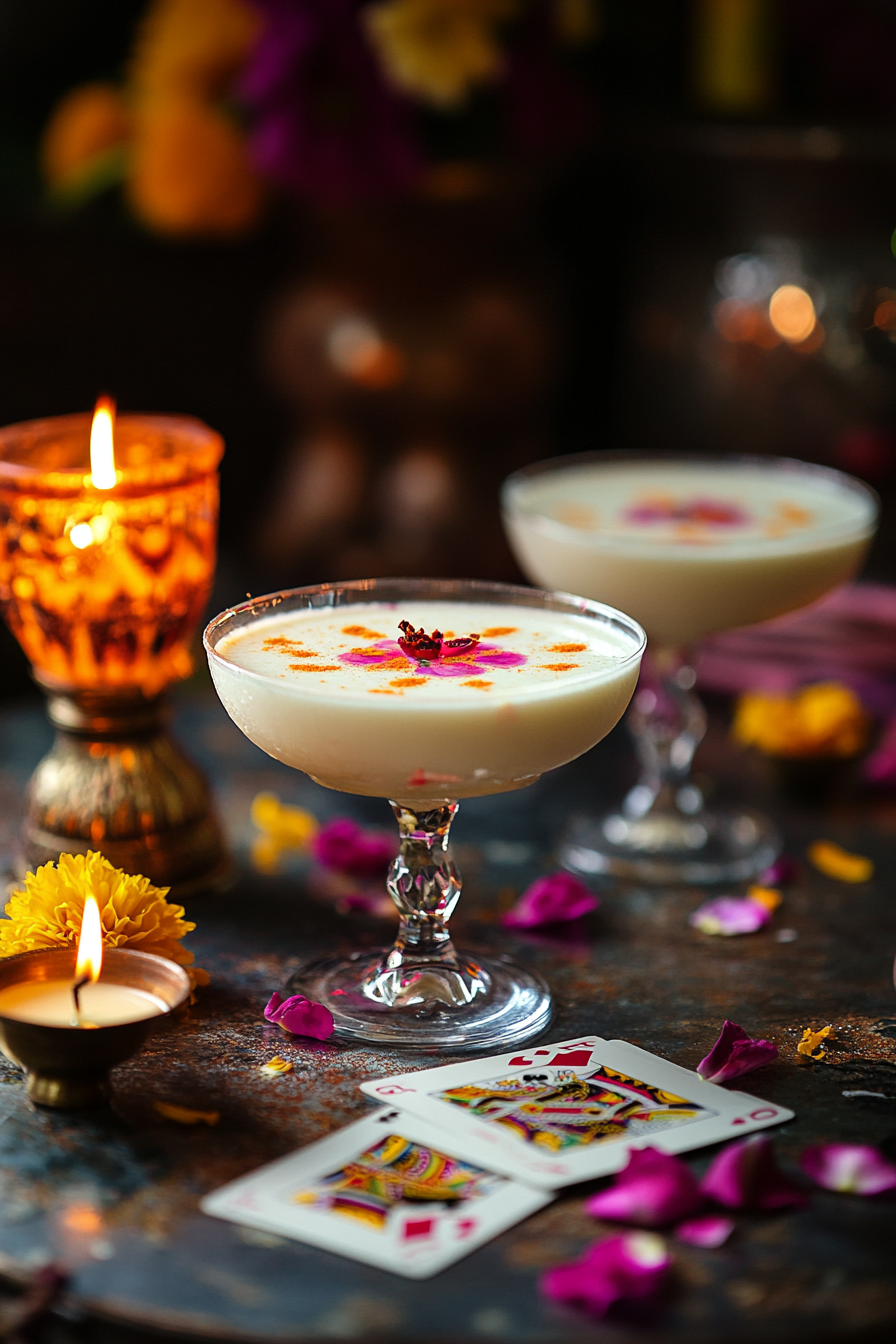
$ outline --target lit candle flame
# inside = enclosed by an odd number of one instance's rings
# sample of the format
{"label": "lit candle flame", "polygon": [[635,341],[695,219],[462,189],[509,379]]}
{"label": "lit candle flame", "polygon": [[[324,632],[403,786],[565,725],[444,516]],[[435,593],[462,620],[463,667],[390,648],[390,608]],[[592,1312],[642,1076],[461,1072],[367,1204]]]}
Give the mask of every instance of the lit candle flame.
{"label": "lit candle flame", "polygon": [[115,404],[110,397],[101,396],[96,403],[91,429],[90,450],[92,484],[96,489],[105,490],[113,488],[117,480],[115,464],[113,437]]}
{"label": "lit candle flame", "polygon": [[88,894],[85,899],[76,963],[76,977],[78,981],[85,980],[96,982],[99,978],[101,972],[103,956],[103,939],[99,908],[96,899],[92,894]]}

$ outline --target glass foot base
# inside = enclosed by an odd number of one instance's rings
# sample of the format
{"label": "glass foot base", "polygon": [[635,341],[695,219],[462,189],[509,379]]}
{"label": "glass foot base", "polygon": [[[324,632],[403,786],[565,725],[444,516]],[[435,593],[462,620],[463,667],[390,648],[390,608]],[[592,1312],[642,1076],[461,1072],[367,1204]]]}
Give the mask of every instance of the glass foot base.
{"label": "glass foot base", "polygon": [[[436,964],[431,967],[417,966],[402,990],[391,1006],[370,996],[373,989],[383,981],[382,969],[387,950],[318,959],[299,970],[289,981],[288,990],[325,1005],[332,1013],[340,1036],[382,1045],[458,1051],[508,1047],[529,1038],[543,1029],[550,1021],[551,1003],[548,987],[539,976],[503,959],[457,954],[467,971],[473,971],[476,989],[469,1001],[458,1004],[456,994],[446,992],[445,968]],[[470,985],[469,973],[462,978]]]}
{"label": "glass foot base", "polygon": [[627,817],[623,813],[574,820],[561,845],[560,860],[570,870],[587,875],[606,874],[625,879],[651,883],[687,883],[704,884],[749,881],[771,865],[781,850],[781,839],[771,822],[764,815],[748,810],[702,810],[691,817],[677,813],[655,813],[640,817]]}

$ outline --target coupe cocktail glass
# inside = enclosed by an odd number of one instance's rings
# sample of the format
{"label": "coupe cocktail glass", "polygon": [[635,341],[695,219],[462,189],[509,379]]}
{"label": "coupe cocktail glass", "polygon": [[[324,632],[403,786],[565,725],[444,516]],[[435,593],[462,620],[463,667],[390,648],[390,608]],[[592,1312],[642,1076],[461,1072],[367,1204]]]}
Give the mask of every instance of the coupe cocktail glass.
{"label": "coupe cocktail glass", "polygon": [[807,605],[860,570],[876,526],[877,496],[862,483],[829,468],[787,459],[739,457],[697,457],[632,451],[583,454],[536,463],[508,478],[502,494],[506,530],[520,564],[530,580],[617,604],[643,624],[650,640],[649,675],[643,678],[629,719],[643,773],[618,810],[607,816],[575,820],[563,843],[562,860],[574,870],[656,882],[746,880],[768,866],[781,846],[777,832],[765,816],[748,809],[708,809],[690,774],[692,758],[707,726],[703,707],[692,691],[696,679],[687,650],[703,635],[763,621]]}
{"label": "coupe cocktail glass", "polygon": [[401,919],[392,948],[320,959],[301,968],[289,987],[329,1006],[343,1035],[378,1043],[460,1049],[514,1043],[542,1029],[551,1015],[548,989],[538,976],[504,959],[474,956],[454,949],[447,927],[462,887],[449,847],[449,832],[460,799],[516,790],[589,749],[616,724],[631,699],[646,638],[634,620],[602,604],[562,594],[474,581],[370,580],[297,589],[249,601],[217,617],[206,629],[205,644],[217,692],[234,722],[263,750],[335,790],[389,798],[399,824],[400,848],[387,883]]}

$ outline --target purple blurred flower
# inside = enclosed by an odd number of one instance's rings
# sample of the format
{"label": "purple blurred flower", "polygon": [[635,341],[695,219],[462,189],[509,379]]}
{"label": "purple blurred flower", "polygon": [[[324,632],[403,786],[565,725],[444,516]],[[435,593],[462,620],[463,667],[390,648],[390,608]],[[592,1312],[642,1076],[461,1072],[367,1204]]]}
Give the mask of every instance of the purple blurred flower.
{"label": "purple blurred flower", "polygon": [[560,871],[538,879],[528,887],[510,911],[505,913],[500,922],[506,927],[524,929],[573,920],[597,908],[601,902],[578,878],[567,872]]}
{"label": "purple blurred flower", "polygon": [[772,913],[768,907],[749,897],[721,896],[705,903],[689,915],[689,924],[707,934],[729,936],[755,932],[770,921]]}
{"label": "purple blurred flower", "polygon": [[350,818],[337,818],[322,826],[309,845],[313,856],[323,867],[360,879],[383,878],[396,853],[396,842],[389,834],[366,829]]}
{"label": "purple blurred flower", "polygon": [[323,1005],[311,1002],[302,995],[295,995],[284,1000],[280,994],[275,992],[264,1010],[265,1019],[294,1035],[307,1036],[322,1040],[327,1039],[335,1030],[334,1018],[328,1009]]}
{"label": "purple blurred flower", "polygon": [[412,133],[408,106],[384,82],[358,16],[364,0],[250,0],[262,16],[263,28],[240,78],[238,93],[253,117],[249,149],[258,170],[297,195],[334,202],[375,197],[412,186],[421,168]]}
{"label": "purple blurred flower", "polygon": [[735,1224],[731,1219],[718,1215],[706,1215],[680,1223],[674,1232],[677,1239],[690,1245],[708,1249],[714,1249],[724,1244],[733,1232]]}
{"label": "purple blurred flower", "polygon": [[863,767],[864,778],[870,783],[882,787],[896,787],[896,718],[892,718],[885,728],[878,745],[865,761]]}
{"label": "purple blurred flower", "polygon": [[649,1227],[656,1227],[689,1215],[703,1202],[698,1183],[688,1166],[678,1158],[649,1147],[631,1150],[627,1166],[617,1177],[613,1185],[589,1198],[584,1206],[592,1216]]}
{"label": "purple blurred flower", "polygon": [[896,1167],[885,1158],[878,1149],[870,1145],[833,1143],[811,1146],[804,1151],[800,1159],[801,1168],[816,1184],[828,1190],[865,1195],[874,1195],[896,1188]]}
{"label": "purple blurred flower", "polygon": [[802,1207],[807,1201],[806,1195],[777,1167],[771,1142],[766,1136],[760,1135],[727,1146],[718,1154],[699,1186],[703,1194],[726,1207],[767,1210],[789,1207]]}
{"label": "purple blurred flower", "polygon": [[697,1066],[697,1074],[707,1082],[722,1083],[758,1068],[776,1058],[778,1054],[778,1046],[767,1040],[749,1038],[740,1026],[726,1019],[718,1038],[708,1055]]}
{"label": "purple blurred flower", "polygon": [[604,1316],[612,1303],[623,1298],[642,1298],[652,1295],[661,1287],[671,1264],[671,1259],[663,1239],[654,1233],[638,1232],[612,1237],[591,1246],[579,1261],[556,1267],[543,1275],[540,1282],[541,1291],[553,1301],[581,1307],[598,1316]]}
{"label": "purple blurred flower", "polygon": [[762,872],[757,880],[760,886],[775,888],[795,880],[799,873],[799,868],[795,861],[783,853],[773,864]]}

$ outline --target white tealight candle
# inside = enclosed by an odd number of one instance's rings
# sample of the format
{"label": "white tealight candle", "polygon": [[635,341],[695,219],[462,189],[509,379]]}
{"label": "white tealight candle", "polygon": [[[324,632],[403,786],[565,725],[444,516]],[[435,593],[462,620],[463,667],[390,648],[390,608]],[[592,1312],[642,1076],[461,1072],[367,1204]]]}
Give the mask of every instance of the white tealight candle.
{"label": "white tealight candle", "polygon": [[168,1011],[168,1004],[155,994],[138,988],[99,981],[83,985],[79,991],[80,1015],[75,1010],[72,980],[23,981],[0,990],[0,1016],[39,1025],[89,1028],[117,1025],[146,1019]]}

